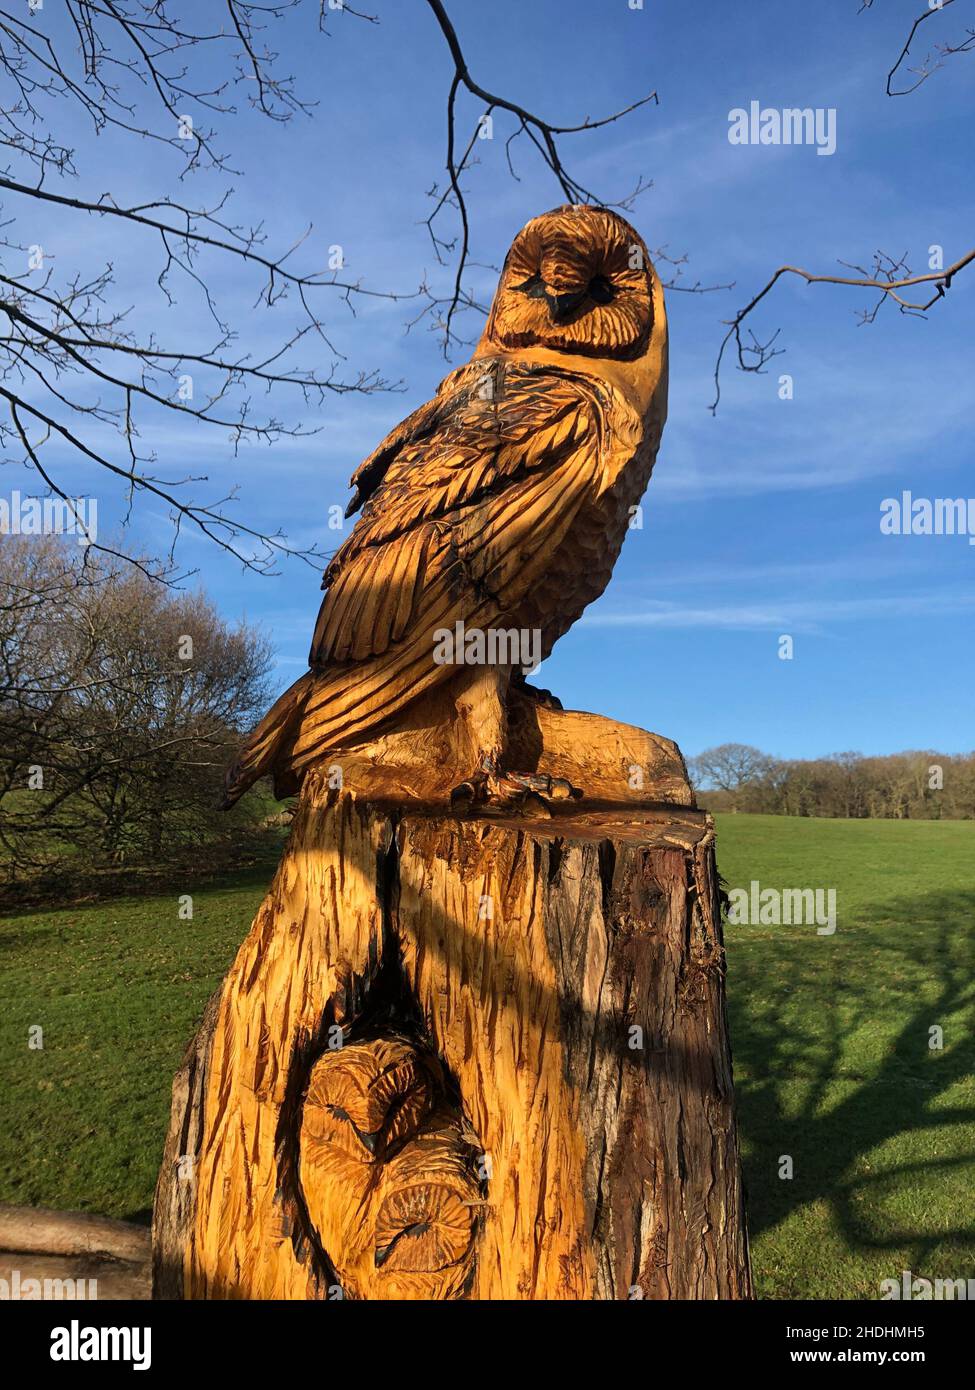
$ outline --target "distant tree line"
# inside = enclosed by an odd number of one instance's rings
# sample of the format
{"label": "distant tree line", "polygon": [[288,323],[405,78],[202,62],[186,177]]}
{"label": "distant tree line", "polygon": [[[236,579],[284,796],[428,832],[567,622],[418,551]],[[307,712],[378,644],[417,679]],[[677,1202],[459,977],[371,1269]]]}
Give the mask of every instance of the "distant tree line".
{"label": "distant tree line", "polygon": [[266,707],[269,642],[248,624],[226,624],[204,594],[175,591],[152,578],[149,567],[119,562],[55,537],[3,537],[0,541],[0,883],[72,876],[83,880],[94,871],[155,867],[182,859],[208,864],[251,832],[268,809],[260,794],[228,816],[217,811],[223,775],[241,735]]}
{"label": "distant tree line", "polygon": [[851,751],[809,760],[779,760],[747,744],[726,744],[706,750],[688,761],[688,769],[702,804],[714,810],[840,818],[975,819],[975,753],[945,754],[932,751],[907,751],[884,756],[867,757]]}

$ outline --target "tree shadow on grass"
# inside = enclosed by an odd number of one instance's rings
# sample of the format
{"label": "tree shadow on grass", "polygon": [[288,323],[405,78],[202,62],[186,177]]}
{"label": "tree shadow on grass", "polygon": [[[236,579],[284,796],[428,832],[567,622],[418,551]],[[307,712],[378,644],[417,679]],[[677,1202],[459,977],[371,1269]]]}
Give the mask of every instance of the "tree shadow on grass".
{"label": "tree shadow on grass", "polygon": [[[945,1173],[975,1159],[975,1106],[938,1104],[951,1088],[975,1073],[975,1033],[970,1020],[959,1038],[957,1016],[972,1005],[975,976],[975,892],[945,891],[889,900],[858,914],[857,927],[873,927],[870,937],[852,938],[850,952],[835,951],[826,969],[829,996],[820,999],[822,1031],[816,1038],[799,1036],[790,1010],[812,982],[801,980],[777,992],[760,1017],[739,1023],[732,1036],[734,1062],[749,1077],[738,1085],[740,1125],[752,1153],[745,1165],[750,1235],[756,1237],[808,1203],[827,1203],[851,1250],[909,1250],[916,1270],[937,1246],[954,1241],[975,1242],[975,1217],[969,1207],[951,1225],[921,1212],[904,1227],[881,1237],[875,1228],[876,1203],[869,1199],[883,1187],[911,1184],[926,1174]],[[876,1173],[863,1172],[862,1157],[895,1138],[967,1126],[965,1153],[883,1167]],[[902,1020],[893,1027],[880,1064],[868,1058],[858,1069],[853,1035],[890,1015],[880,996],[891,980],[906,1004]],[[929,1050],[930,1028],[944,1024],[955,1015],[954,1029],[946,1029],[943,1052]],[[850,970],[866,949],[884,957],[868,971]],[[780,1155],[792,1155],[796,1174],[790,1181],[778,1178]],[[786,1091],[794,1081],[806,1089],[799,1107]],[[730,991],[747,986],[732,965]],[[908,982],[898,981],[896,972],[907,969]]]}

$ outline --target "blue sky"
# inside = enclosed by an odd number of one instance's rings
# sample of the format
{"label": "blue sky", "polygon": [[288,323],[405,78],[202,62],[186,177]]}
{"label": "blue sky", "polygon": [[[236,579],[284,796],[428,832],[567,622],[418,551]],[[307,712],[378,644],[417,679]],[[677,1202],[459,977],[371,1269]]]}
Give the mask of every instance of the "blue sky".
{"label": "blue sky", "polygon": [[[955,57],[911,98],[887,98],[885,78],[920,4],[891,0],[859,14],[858,0],[759,0],[748,6],[651,0],[634,12],[625,0],[455,0],[448,5],[477,80],[562,125],[602,115],[656,89],[661,101],[602,131],[565,139],[562,152],[573,174],[607,200],[628,192],[641,174],[654,182],[629,215],[648,243],[691,258],[685,278],[736,287],[707,295],[670,294],[671,414],[644,507],[644,529],[630,533],[610,589],[558,646],[537,677],[572,707],[592,709],[675,737],[688,755],[725,740],[751,742],[779,756],[813,756],[838,750],[972,749],[974,550],[963,537],[880,535],[880,502],[909,488],[917,497],[974,496],[971,423],[975,269],[924,322],[886,310],[871,327],[856,324],[868,293],[783,281],[753,320],[760,336],[778,329],[785,352],[764,376],[742,376],[728,363],[718,417],[708,412],[721,325],[784,261],[825,273],[884,249],[925,271],[931,244],[942,244],[947,264],[969,249],[974,224],[971,149],[975,55]],[[281,127],[244,114],[222,123],[222,142],[237,169],[232,207],[240,223],[265,219],[271,245],[284,246],[313,224],[297,262],[321,264],[328,245],[343,246],[350,274],[377,288],[447,287],[451,271],[436,266],[422,221],[430,209],[424,191],[442,177],[449,57],[423,0],[373,0],[379,25],[336,14],[328,38],[314,34],[315,2],[275,28],[274,45],[317,111]],[[336,297],[318,301],[348,370],[373,367],[404,384],[401,393],[329,400],[321,411],[278,397],[276,411],[322,429],[312,438],[247,449],[236,461],[219,433],[154,416],[143,440],[172,471],[209,474],[212,491],[239,483],[241,518],[332,549],[341,536],[327,529],[328,507],[346,503],[348,475],[393,424],[430,395],[449,367],[425,326],[403,331],[410,307],[371,300],[353,318]],[[174,343],[208,338],[204,312],[188,286],[171,309],[154,288],[155,250],[123,225],[33,211],[29,239],[54,248],[59,272],[112,260],[135,323]],[[275,578],[259,578],[188,534],[179,557],[200,574],[224,612],[267,624],[276,643],[281,688],[301,673],[319,599],[318,576],[294,560]],[[515,148],[516,183],[504,165],[505,116],[467,179],[476,261],[497,264],[522,223],[561,201],[555,182],[523,139]],[[217,186],[208,176],[178,187],[169,158],[78,130],[78,194],[139,198],[164,190],[204,198]],[[838,149],[828,158],[807,147],[730,145],[728,113],[755,100],[767,107],[835,107]],[[215,260],[206,267],[224,308],[255,355],[287,331],[291,309],[253,310],[256,287],[232,262]],[[98,478],[60,459],[64,483],[97,496],[103,531],[121,516],[121,503]],[[169,542],[165,514],[145,507],[132,524],[132,542],[159,551]],[[947,12],[925,27],[953,38],[964,19]],[[468,131],[483,108],[466,100],[461,125]],[[781,372],[793,376],[794,400],[778,398]],[[779,660],[780,635],[793,636],[794,660]],[[328,367],[328,354],[305,353],[304,364]]]}

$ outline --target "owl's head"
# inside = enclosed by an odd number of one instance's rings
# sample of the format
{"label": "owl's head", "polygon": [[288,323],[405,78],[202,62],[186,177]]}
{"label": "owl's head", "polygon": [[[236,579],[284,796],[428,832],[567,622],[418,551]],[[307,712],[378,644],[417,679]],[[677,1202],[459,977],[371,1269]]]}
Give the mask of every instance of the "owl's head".
{"label": "owl's head", "polygon": [[484,342],[496,348],[540,347],[558,351],[622,359],[634,357],[646,347],[653,325],[652,267],[645,243],[623,218],[607,209],[585,205],[567,205],[530,220],[515,239],[507,255],[485,333]]}

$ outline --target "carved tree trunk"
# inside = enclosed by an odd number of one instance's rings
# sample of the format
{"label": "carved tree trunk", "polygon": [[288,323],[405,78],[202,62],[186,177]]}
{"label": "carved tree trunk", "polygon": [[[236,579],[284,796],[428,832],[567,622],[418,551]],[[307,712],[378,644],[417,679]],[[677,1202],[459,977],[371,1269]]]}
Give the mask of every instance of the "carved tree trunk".
{"label": "carved tree trunk", "polygon": [[551,818],[460,816],[434,808],[383,807],[312,774],[306,782],[291,838],[270,891],[178,1074],[153,1223],[155,1297],[577,1299],[749,1297],[750,1287],[726,1021],[713,833],[708,816],[688,805],[625,805],[582,812],[569,804]]}

